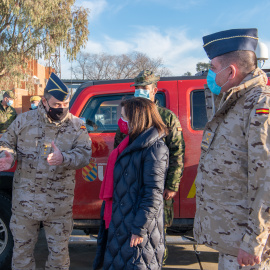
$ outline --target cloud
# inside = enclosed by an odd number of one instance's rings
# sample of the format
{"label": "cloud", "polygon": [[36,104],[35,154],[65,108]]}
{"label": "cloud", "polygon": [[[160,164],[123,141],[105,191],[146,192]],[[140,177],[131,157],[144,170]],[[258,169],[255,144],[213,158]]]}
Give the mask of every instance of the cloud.
{"label": "cloud", "polygon": [[105,51],[103,44],[101,43],[90,40],[87,43],[86,47],[81,51],[89,53],[94,53],[96,54],[101,53]]}
{"label": "cloud", "polygon": [[[104,52],[112,55],[127,54],[136,51],[144,53],[153,58],[162,58],[165,66],[170,69],[175,76],[182,75],[189,70],[192,74],[196,74],[196,64],[199,62],[210,62],[203,51],[201,37],[197,39],[188,37],[186,30],[180,29],[171,29],[162,34],[159,29],[152,27],[147,30],[139,28],[133,33],[132,38],[128,37],[127,40],[121,40],[115,39],[109,36],[104,36],[101,40],[97,41],[89,40],[86,47],[83,51],[90,53],[100,53]],[[64,68],[70,67],[70,64],[62,64],[62,78],[67,78],[71,75],[69,70],[66,74]]]}
{"label": "cloud", "polygon": [[[147,31],[140,31],[134,38],[132,43],[136,44],[135,50],[145,53],[151,57],[155,58],[160,57],[164,60],[164,64],[176,75],[180,75],[188,71],[195,73],[196,63],[203,60],[201,58],[205,58],[201,44],[201,39],[191,39],[187,37],[186,30],[172,29],[163,34],[156,29],[151,29]],[[199,52],[201,51],[201,57]]]}
{"label": "cloud", "polygon": [[176,0],[178,1],[172,0],[165,0],[167,1],[161,0],[150,0],[150,1],[155,3],[156,4],[166,6],[166,8],[176,9],[180,10],[187,9],[194,7],[194,6],[203,5],[203,1],[204,2],[206,1],[198,0],[188,0],[190,1],[182,0]]}
{"label": "cloud", "polygon": [[262,19],[262,23],[266,23],[266,18],[268,18],[268,12],[270,5],[269,1],[261,1],[257,6],[254,1],[254,6],[252,6],[252,8],[248,5],[245,6],[241,5],[241,9],[237,9],[237,17],[235,13],[236,12],[228,12],[231,7],[227,6],[224,9],[224,11],[219,13],[219,14],[216,18],[213,24],[216,25],[222,25],[226,30],[226,26],[230,27],[239,28],[239,26],[244,28],[253,27],[255,26],[253,25],[260,25]]}
{"label": "cloud", "polygon": [[134,2],[137,2],[141,0],[122,0],[118,1],[114,0],[114,1],[110,3],[110,11],[114,13],[115,14],[116,14],[122,11],[123,9],[132,4],[134,4]]}
{"label": "cloud", "polygon": [[100,16],[104,11],[107,8],[108,4],[106,0],[98,0],[88,1],[84,1],[78,0],[80,1],[76,1],[76,5],[83,6],[84,8],[88,8],[90,10],[89,19],[91,21],[93,21],[99,18]]}

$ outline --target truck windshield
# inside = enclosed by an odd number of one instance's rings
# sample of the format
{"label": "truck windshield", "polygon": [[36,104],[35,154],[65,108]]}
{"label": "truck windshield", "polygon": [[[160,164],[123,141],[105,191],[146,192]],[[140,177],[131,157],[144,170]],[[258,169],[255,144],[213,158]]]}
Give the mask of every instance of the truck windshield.
{"label": "truck windshield", "polygon": [[[121,109],[120,105],[122,100],[128,99],[134,97],[134,93],[126,93],[128,94],[102,95],[97,96],[90,98],[82,112],[80,116],[82,118],[85,120],[87,129],[89,133],[102,132],[116,132],[118,125],[117,126],[118,121],[121,116]],[[155,96],[159,104],[163,107],[166,103],[165,98],[165,93],[159,92]]]}

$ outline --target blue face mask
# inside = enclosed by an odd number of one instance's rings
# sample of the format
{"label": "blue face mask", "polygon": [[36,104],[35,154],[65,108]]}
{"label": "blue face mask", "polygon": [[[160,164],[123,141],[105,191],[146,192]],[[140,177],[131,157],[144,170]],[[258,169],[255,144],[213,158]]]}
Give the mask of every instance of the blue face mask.
{"label": "blue face mask", "polygon": [[139,89],[135,89],[134,97],[139,97],[146,98],[150,100],[150,97],[149,90]]}
{"label": "blue face mask", "polygon": [[31,106],[32,110],[33,110],[37,109],[37,106],[33,103],[31,103]]}
{"label": "blue face mask", "polygon": [[217,85],[216,80],[216,75],[223,71],[227,68],[230,66],[228,66],[226,67],[217,73],[214,72],[210,69],[209,69],[207,77],[207,84],[212,93],[216,94],[214,95],[219,95],[221,91],[221,88],[225,85],[226,85],[228,81],[224,84],[221,86]]}
{"label": "blue face mask", "polygon": [[10,100],[7,102],[7,106],[12,106],[13,104],[13,100]]}

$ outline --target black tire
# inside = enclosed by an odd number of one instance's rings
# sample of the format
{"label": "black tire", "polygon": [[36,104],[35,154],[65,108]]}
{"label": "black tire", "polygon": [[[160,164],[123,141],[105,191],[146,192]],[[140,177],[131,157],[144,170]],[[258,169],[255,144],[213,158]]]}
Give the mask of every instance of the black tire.
{"label": "black tire", "polygon": [[0,213],[0,269],[7,270],[11,269],[11,264],[13,247],[14,243],[13,244],[13,239],[9,226],[11,215],[11,199],[7,196],[3,194],[0,193],[0,208],[1,206]]}

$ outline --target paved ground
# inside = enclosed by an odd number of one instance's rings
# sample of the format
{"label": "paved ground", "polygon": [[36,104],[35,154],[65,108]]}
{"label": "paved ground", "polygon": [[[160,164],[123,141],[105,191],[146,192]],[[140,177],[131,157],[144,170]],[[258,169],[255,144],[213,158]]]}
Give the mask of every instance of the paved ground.
{"label": "paved ground", "polygon": [[[167,265],[162,268],[171,270],[175,269],[204,270],[217,270],[218,253],[211,249],[204,246],[199,246],[197,250],[201,253],[197,256],[196,256],[193,245],[174,245],[169,247],[169,257],[167,261]],[[92,270],[92,263],[95,255],[96,247],[92,245],[78,244],[70,244],[69,249],[70,253],[71,265],[70,270]],[[35,251],[35,255],[37,267],[37,270],[41,270],[44,269],[45,262],[48,254],[46,241],[43,229],[41,231],[39,238]]]}

